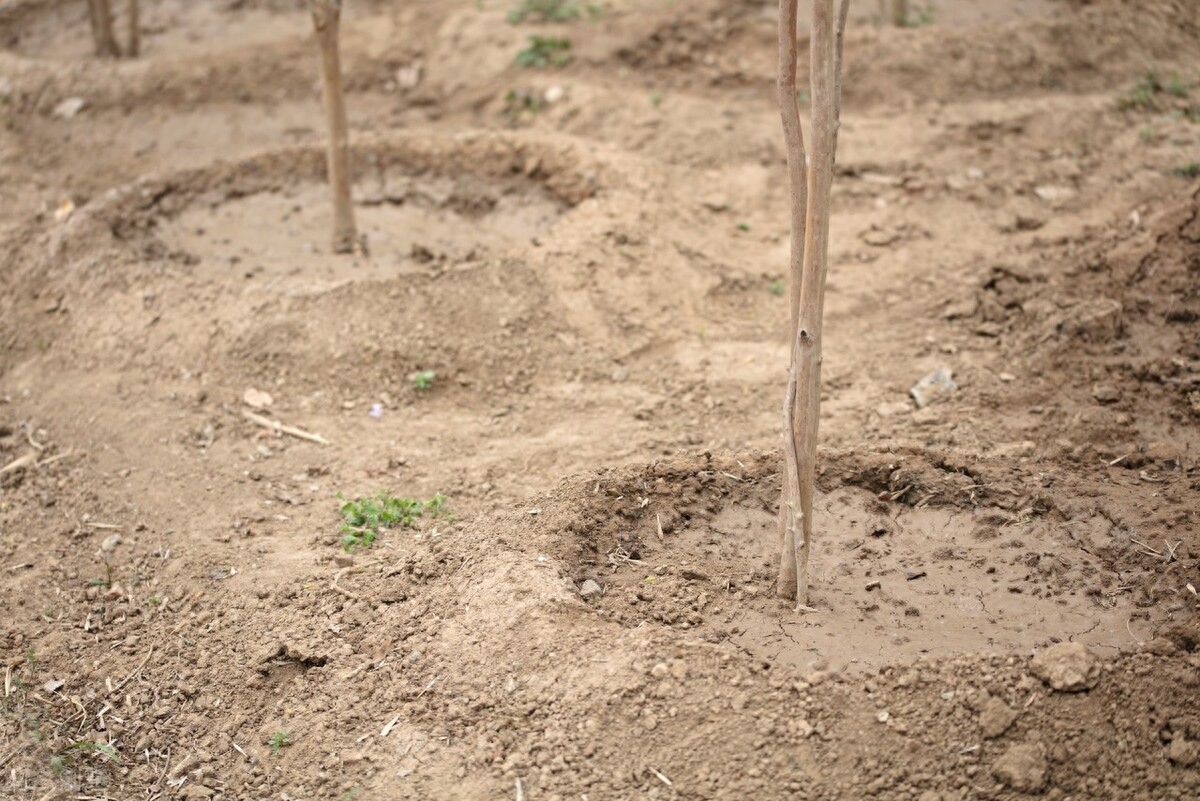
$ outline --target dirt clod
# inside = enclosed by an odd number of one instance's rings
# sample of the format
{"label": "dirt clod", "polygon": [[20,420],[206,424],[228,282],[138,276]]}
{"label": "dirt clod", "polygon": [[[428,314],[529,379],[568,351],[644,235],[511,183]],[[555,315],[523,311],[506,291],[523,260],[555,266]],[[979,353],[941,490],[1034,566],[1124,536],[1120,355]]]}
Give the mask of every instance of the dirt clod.
{"label": "dirt clod", "polygon": [[1031,671],[1052,689],[1064,692],[1078,692],[1088,690],[1094,687],[1099,679],[1101,671],[1100,661],[1091,650],[1081,643],[1059,643],[1042,650],[1035,655],[1031,663]]}
{"label": "dirt clod", "polygon": [[1027,743],[1020,743],[1010,746],[996,761],[992,767],[992,774],[1005,786],[1023,793],[1035,793],[1040,791],[1046,786],[1049,768],[1046,759],[1038,745]]}
{"label": "dirt clod", "polygon": [[1008,731],[1019,717],[1019,713],[1002,700],[995,697],[989,697],[979,714],[979,722],[981,731],[985,739],[994,739],[1001,736]]}

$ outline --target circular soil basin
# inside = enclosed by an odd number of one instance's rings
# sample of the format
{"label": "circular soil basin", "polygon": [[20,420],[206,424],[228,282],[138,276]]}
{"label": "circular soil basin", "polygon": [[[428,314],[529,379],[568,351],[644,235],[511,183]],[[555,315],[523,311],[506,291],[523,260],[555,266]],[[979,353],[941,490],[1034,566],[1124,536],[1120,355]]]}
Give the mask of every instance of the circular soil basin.
{"label": "circular soil basin", "polygon": [[544,188],[526,181],[506,181],[466,175],[409,175],[400,164],[389,176],[376,175],[367,194],[359,192],[355,212],[359,232],[367,238],[369,256],[363,259],[330,255],[331,203],[328,187],[310,180],[213,204],[195,203],[160,228],[159,237],[169,251],[195,261],[194,274],[202,278],[245,277],[258,292],[293,294],[326,290],[342,282],[387,279],[401,274],[436,270],[447,264],[475,262],[502,253],[515,246],[527,246],[556,222],[567,205]]}
{"label": "circular soil basin", "polygon": [[1115,650],[1132,643],[1124,627],[1124,612],[1098,606],[1088,591],[1105,568],[1053,529],[996,509],[922,508],[883,501],[873,492],[845,484],[818,495],[812,568],[812,612],[801,612],[775,595],[779,553],[777,544],[778,462],[714,457],[710,460],[680,459],[655,464],[615,480],[597,482],[595,493],[579,502],[579,519],[565,527],[578,535],[574,577],[580,588],[590,579],[604,589],[589,601],[597,614],[628,627],[665,626],[714,642],[728,641],[763,662],[807,669],[874,670],[883,665],[964,653],[1030,651],[1051,641],[1069,639]]}

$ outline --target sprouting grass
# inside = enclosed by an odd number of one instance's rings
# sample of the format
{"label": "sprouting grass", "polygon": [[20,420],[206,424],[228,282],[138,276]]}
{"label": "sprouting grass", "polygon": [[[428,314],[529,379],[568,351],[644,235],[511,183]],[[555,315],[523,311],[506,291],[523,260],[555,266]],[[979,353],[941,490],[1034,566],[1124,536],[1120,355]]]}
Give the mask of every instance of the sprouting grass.
{"label": "sprouting grass", "polygon": [[276,756],[279,754],[283,747],[290,744],[290,733],[282,729],[275,732],[267,742],[271,750],[271,755]]}
{"label": "sprouting grass", "polygon": [[1189,94],[1190,88],[1179,76],[1174,74],[1165,78],[1154,68],[1148,70],[1139,82],[1125,95],[1119,101],[1122,108],[1141,110],[1153,109],[1156,105],[1157,98],[1164,95],[1176,98],[1186,98]]}
{"label": "sprouting grass", "polygon": [[[524,118],[531,118],[537,115],[542,109],[542,103],[536,91],[522,89],[511,89],[504,95],[505,105],[503,115],[510,125],[516,125]],[[414,389],[418,388],[414,377]]]}
{"label": "sprouting grass", "polygon": [[113,746],[105,743],[98,743],[86,740],[79,740],[69,744],[59,752],[50,757],[49,764],[51,772],[56,778],[61,777],[64,772],[74,764],[76,754],[82,754],[86,755],[99,754],[114,762],[118,761],[117,752]]}
{"label": "sprouting grass", "polygon": [[517,54],[516,63],[520,66],[530,68],[544,68],[549,66],[562,67],[570,61],[570,52],[571,44],[569,39],[533,35],[528,37],[528,46]]}
{"label": "sprouting grass", "polygon": [[905,22],[905,27],[914,28],[930,25],[934,22],[935,10],[932,3],[927,3],[921,8],[910,11]]}
{"label": "sprouting grass", "polygon": [[785,291],[785,286],[783,282],[776,281],[769,285],[768,290],[771,295],[779,297],[784,295]]}
{"label": "sprouting grass", "polygon": [[410,378],[413,389],[419,391],[424,391],[432,388],[437,377],[437,373],[432,370],[425,370],[414,373]]}
{"label": "sprouting grass", "polygon": [[1200,162],[1193,160],[1186,164],[1173,170],[1174,174],[1180,177],[1189,178],[1195,178],[1200,176]]}
{"label": "sprouting grass", "polygon": [[507,20],[513,24],[519,24],[528,20],[540,22],[569,22],[586,17],[594,20],[603,14],[603,8],[598,4],[573,0],[520,0],[508,13]]}
{"label": "sprouting grass", "polygon": [[339,498],[344,501],[340,509],[344,521],[339,529],[342,534],[341,545],[348,552],[360,547],[370,547],[384,529],[400,527],[408,528],[413,526],[417,518],[427,514],[432,517],[450,517],[446,508],[447,498],[440,493],[427,500],[394,497],[381,489],[373,496],[347,500],[339,494]]}

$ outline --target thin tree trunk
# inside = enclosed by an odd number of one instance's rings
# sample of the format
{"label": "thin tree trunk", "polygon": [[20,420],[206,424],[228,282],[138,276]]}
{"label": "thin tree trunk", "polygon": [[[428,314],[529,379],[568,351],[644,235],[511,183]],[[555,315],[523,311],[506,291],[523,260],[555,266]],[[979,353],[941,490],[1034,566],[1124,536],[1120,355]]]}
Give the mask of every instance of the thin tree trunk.
{"label": "thin tree trunk", "polygon": [[892,0],[892,9],[893,25],[900,27],[907,27],[909,18],[908,0]]}
{"label": "thin tree trunk", "polygon": [[332,248],[335,253],[349,253],[361,250],[352,207],[349,158],[349,143],[342,85],[338,38],[341,4],[341,0],[309,0],[320,53],[324,106],[329,130],[327,165],[333,200],[334,220]]}
{"label": "thin tree trunk", "polygon": [[[798,0],[780,0],[778,51],[779,58],[777,88],[787,156],[790,205],[791,255],[788,281],[790,313],[788,342],[794,341],[799,319],[807,201],[807,174],[806,155],[797,94],[797,22]],[[779,537],[781,545],[781,567],[776,593],[785,598],[794,598],[797,585],[795,543],[792,535],[794,512],[798,499],[795,494],[795,474],[796,462],[792,454],[786,454],[779,522]],[[785,404],[785,444],[789,440],[788,410],[791,406],[794,384],[789,378],[788,399]]]}
{"label": "thin tree trunk", "polygon": [[127,56],[134,59],[140,55],[140,13],[138,0],[128,0],[127,6],[128,16],[128,43],[126,51]]}
{"label": "thin tree trunk", "polygon": [[96,55],[102,57],[120,57],[120,51],[113,33],[112,17],[109,0],[89,0],[89,13]]}
{"label": "thin tree trunk", "polygon": [[[795,97],[796,0],[781,0],[779,94],[788,154],[792,209],[792,351],[784,413],[785,465],[780,514],[782,549],[779,595],[796,598],[799,607],[809,606],[808,560],[811,548],[816,449],[819,417],[823,304],[827,266],[831,191],[840,109],[841,43],[850,0],[843,0],[835,20],[833,0],[814,0],[810,42],[811,58],[812,158],[806,171],[802,166],[805,154]],[[807,178],[803,191],[797,184]]]}

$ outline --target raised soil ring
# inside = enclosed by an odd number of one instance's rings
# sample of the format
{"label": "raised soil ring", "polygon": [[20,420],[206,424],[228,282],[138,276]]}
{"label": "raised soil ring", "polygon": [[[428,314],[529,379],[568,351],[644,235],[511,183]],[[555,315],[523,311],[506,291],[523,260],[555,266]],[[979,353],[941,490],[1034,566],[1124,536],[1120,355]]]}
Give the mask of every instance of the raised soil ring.
{"label": "raised soil ring", "polygon": [[1017,520],[1001,509],[920,508],[882,501],[867,489],[842,485],[818,495],[812,572],[814,613],[795,613],[793,603],[776,598],[778,461],[750,456],[717,459],[679,459],[655,464],[598,484],[593,499],[565,529],[576,535],[575,580],[580,587],[589,579],[603,587],[603,594],[590,600],[596,613],[630,628],[654,624],[688,632],[712,642],[728,641],[765,664],[784,664],[804,669],[875,670],[884,665],[970,653],[1028,652],[1056,641],[1077,641],[1112,653],[1135,644],[1124,627],[1129,610],[1101,607],[1087,590],[1103,579],[1106,568],[1051,526]]}
{"label": "raised soil ring", "polygon": [[[310,328],[341,332],[316,351],[292,342],[300,358],[308,359],[361,350],[369,341],[390,342],[395,350],[419,331],[449,347],[465,337],[464,320],[493,331],[503,319],[550,325],[549,292],[536,272],[546,260],[543,245],[578,236],[572,226],[627,213],[627,170],[571,138],[510,133],[448,136],[396,136],[358,140],[353,156],[360,230],[368,236],[369,257],[330,258],[331,211],[322,147],[277,150],[241,161],[143,179],[81,206],[65,222],[31,226],[3,278],[15,291],[61,298],[75,313],[57,316],[13,313],[0,326],[31,346],[71,334],[80,352],[94,352],[97,358],[142,351],[186,365],[218,354],[179,327],[191,325],[182,311],[198,303],[231,342],[251,340],[268,321],[263,305],[303,298]],[[364,309],[381,308],[381,296],[409,299],[392,303],[389,315],[363,314]],[[88,314],[102,306],[122,314]],[[359,331],[340,324],[352,320]]]}

